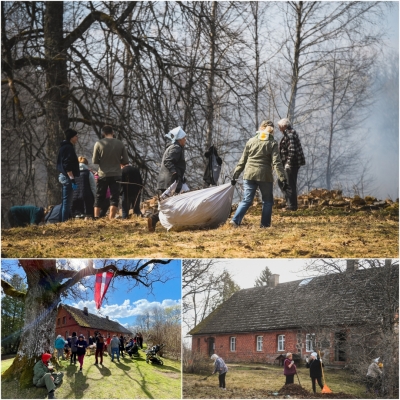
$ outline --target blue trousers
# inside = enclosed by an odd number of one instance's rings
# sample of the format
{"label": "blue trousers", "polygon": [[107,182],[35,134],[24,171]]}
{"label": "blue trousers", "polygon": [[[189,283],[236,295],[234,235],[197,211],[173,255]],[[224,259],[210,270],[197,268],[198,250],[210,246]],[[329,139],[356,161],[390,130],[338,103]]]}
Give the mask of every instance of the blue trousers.
{"label": "blue trousers", "polygon": [[270,227],[271,223],[272,210],[273,202],[273,182],[265,182],[250,180],[244,180],[244,195],[243,199],[239,205],[233,218],[232,219],[237,225],[241,224],[242,220],[248,209],[252,204],[257,188],[259,188],[262,196],[262,202],[261,227]]}
{"label": "blue trousers", "polygon": [[73,197],[73,193],[72,184],[70,180],[62,174],[60,174],[59,177],[59,181],[62,185],[62,199],[61,218],[61,222],[65,222],[66,221],[70,218],[71,214],[71,210]]}
{"label": "blue trousers", "polygon": [[112,361],[114,361],[114,354],[118,355],[117,356],[117,360],[119,361],[120,353],[119,348],[111,348]]}

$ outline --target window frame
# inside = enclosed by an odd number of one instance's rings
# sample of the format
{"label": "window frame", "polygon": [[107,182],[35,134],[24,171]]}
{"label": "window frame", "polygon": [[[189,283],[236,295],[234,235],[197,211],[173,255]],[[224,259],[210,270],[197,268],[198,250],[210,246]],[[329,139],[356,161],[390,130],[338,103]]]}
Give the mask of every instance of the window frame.
{"label": "window frame", "polygon": [[236,352],[236,337],[230,337],[229,345],[230,347],[230,351],[232,352]]}
{"label": "window frame", "polygon": [[306,334],[306,352],[312,352],[314,351],[315,339],[315,334],[313,333],[310,333]]}
{"label": "window frame", "polygon": [[285,351],[285,335],[283,334],[277,336],[277,351]]}
{"label": "window frame", "polygon": [[[263,350],[263,336],[256,336],[256,351],[258,352],[262,352]],[[258,345],[261,344],[260,346]]]}

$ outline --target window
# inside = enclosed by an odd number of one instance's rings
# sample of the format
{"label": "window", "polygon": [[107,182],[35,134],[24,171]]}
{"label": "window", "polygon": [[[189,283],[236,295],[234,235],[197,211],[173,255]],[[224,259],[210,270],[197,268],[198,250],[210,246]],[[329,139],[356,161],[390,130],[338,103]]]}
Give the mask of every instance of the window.
{"label": "window", "polygon": [[66,318],[64,315],[63,320],[63,324],[66,324]]}
{"label": "window", "polygon": [[230,340],[230,350],[231,352],[235,352],[236,350],[236,337],[231,337]]}
{"label": "window", "polygon": [[315,334],[306,334],[306,351],[308,352],[312,352],[314,351],[315,343]]}
{"label": "window", "polygon": [[197,341],[197,350],[200,351],[200,347],[201,343],[200,342],[200,338],[198,338]]}
{"label": "window", "polygon": [[68,336],[68,331],[65,331],[65,340],[67,340],[67,339],[69,335]]}
{"label": "window", "polygon": [[263,349],[263,336],[257,336],[257,351],[262,351]]}
{"label": "window", "polygon": [[278,338],[278,351],[284,351],[285,349],[285,335],[279,335]]}
{"label": "window", "polygon": [[60,318],[58,318],[57,323],[57,325],[60,325]]}

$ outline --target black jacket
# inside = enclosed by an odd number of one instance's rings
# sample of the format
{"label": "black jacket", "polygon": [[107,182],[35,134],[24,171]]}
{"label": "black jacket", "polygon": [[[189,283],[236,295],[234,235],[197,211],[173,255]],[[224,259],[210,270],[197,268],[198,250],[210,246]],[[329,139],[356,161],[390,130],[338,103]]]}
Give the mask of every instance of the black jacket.
{"label": "black jacket", "polygon": [[309,363],[306,363],[306,368],[309,368],[310,370],[310,377],[313,378],[321,378],[322,376],[322,368],[323,364],[322,364],[320,359],[318,358],[313,360],[312,361],[311,359]]}
{"label": "black jacket", "polygon": [[126,165],[122,170],[122,182],[128,182],[136,184],[121,184],[121,190],[125,195],[134,196],[141,190],[142,186],[142,178],[139,169],[130,165]]}
{"label": "black jacket", "polygon": [[77,214],[93,215],[94,197],[90,185],[89,176],[91,173],[88,169],[80,171],[81,175],[75,180],[78,186],[77,190],[73,191],[73,200],[71,209],[73,216]]}
{"label": "black jacket", "polygon": [[67,171],[72,171],[74,177],[80,177],[80,172],[78,159],[73,146],[71,142],[66,140],[62,140],[58,155],[57,164],[57,170],[64,175],[68,177]]}
{"label": "black jacket", "polygon": [[[159,173],[157,189],[164,190],[168,188],[173,182],[172,174],[176,173],[176,178],[182,179],[184,175],[186,169],[186,165],[184,153],[184,147],[177,142],[175,142],[166,149],[162,159],[160,173]],[[174,178],[175,181],[175,175]]]}

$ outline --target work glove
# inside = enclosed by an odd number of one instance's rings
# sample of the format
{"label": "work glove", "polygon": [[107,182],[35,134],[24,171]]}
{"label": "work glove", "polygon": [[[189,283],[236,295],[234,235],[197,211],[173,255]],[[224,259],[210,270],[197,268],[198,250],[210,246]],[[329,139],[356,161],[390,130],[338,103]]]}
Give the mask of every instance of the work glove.
{"label": "work glove", "polygon": [[71,179],[72,187],[72,188],[74,191],[77,190],[78,186],[75,181],[75,179]]}
{"label": "work glove", "polygon": [[286,164],[285,167],[285,169],[290,169],[290,165],[288,164]]}
{"label": "work glove", "polygon": [[285,180],[283,181],[282,182],[281,187],[282,191],[286,192],[285,191],[289,188],[289,186],[286,180]]}
{"label": "work glove", "polygon": [[233,186],[237,183],[236,179],[232,179],[231,181],[231,185]]}
{"label": "work glove", "polygon": [[305,360],[306,360],[306,364],[307,363],[309,362],[309,358],[307,356]]}

